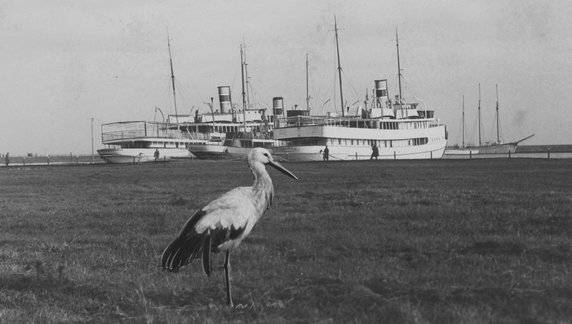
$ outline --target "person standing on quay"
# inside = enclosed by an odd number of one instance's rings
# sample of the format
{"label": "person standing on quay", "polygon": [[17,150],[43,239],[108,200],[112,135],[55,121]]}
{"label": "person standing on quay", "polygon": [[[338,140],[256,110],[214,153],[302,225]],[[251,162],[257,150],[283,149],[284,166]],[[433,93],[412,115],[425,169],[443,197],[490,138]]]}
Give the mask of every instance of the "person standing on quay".
{"label": "person standing on quay", "polygon": [[159,159],[160,154],[157,148],[154,153],[154,159],[156,163]]}
{"label": "person standing on quay", "polygon": [[371,160],[375,158],[377,161],[379,154],[379,152],[377,146],[374,144],[372,144],[372,153],[370,159]]}
{"label": "person standing on quay", "polygon": [[327,144],[323,152],[323,159],[324,161],[328,161],[329,159],[329,150]]}

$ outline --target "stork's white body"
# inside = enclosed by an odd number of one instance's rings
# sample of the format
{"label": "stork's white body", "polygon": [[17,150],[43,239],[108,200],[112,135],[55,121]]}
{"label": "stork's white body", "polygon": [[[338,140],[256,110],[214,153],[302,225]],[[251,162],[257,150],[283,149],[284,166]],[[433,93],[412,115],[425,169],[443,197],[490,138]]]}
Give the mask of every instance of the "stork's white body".
{"label": "stork's white body", "polygon": [[254,177],[254,184],[249,187],[239,187],[229,191],[211,202],[197,212],[186,222],[178,236],[165,250],[162,257],[162,268],[171,271],[175,271],[202,255],[203,267],[206,274],[210,276],[210,252],[226,251],[225,270],[227,285],[227,301],[229,305],[233,305],[230,292],[229,263],[230,251],[238,246],[243,239],[250,233],[256,223],[270,206],[273,200],[274,192],[272,181],[264,165],[268,164],[291,177],[297,179],[294,175],[272,159],[267,149],[255,148],[250,152],[248,162]]}
{"label": "stork's white body", "polygon": [[204,233],[210,230],[233,228],[238,229],[244,229],[240,235],[234,239],[230,239],[217,246],[218,251],[223,251],[230,250],[238,246],[243,239],[250,233],[256,223],[270,206],[272,202],[273,192],[273,187],[271,179],[266,172],[266,179],[251,187],[238,187],[226,193],[210,203],[202,209],[208,213],[198,221],[195,227],[196,233]]}

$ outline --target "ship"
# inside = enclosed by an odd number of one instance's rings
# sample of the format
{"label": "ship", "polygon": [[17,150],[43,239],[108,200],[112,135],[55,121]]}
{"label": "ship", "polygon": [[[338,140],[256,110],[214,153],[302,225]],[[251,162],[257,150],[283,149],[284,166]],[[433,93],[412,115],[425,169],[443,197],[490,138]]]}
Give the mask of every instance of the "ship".
{"label": "ship", "polygon": [[164,122],[146,121],[124,121],[104,124],[101,125],[101,129],[102,143],[108,146],[97,151],[101,158],[109,163],[132,163],[155,162],[164,162],[171,161],[175,159],[190,159],[195,157],[188,150],[187,146],[193,141],[190,136],[179,129],[176,124],[172,124]]}
{"label": "ship", "polygon": [[213,99],[209,104],[212,113],[196,114],[192,119],[184,120],[180,123],[182,129],[191,136],[192,140],[187,147],[190,152],[199,159],[246,159],[249,151],[255,147],[272,148],[274,143],[271,132],[272,127],[266,114],[266,109],[237,109],[232,106],[229,86],[218,86],[219,98],[219,111],[213,111]]}
{"label": "ship", "polygon": [[286,117],[278,117],[272,133],[276,142],[273,151],[273,155],[285,161],[358,160],[381,159],[438,159],[442,157],[447,143],[447,134],[445,125],[436,117],[434,110],[421,109],[418,102],[410,102],[403,99],[401,89],[401,69],[399,61],[399,43],[396,30],[396,39],[398,70],[399,94],[395,96],[395,100],[391,100],[388,92],[387,79],[375,80],[372,99],[365,98],[364,105],[354,116],[347,116],[344,106],[339,49],[337,21],[334,21],[339,83],[340,89],[341,116],[335,113],[321,116],[311,116],[308,111],[298,110],[288,111]]}
{"label": "ship", "polygon": [[479,97],[478,102],[478,111],[477,115],[478,123],[478,145],[465,145],[465,123],[464,100],[463,96],[462,113],[462,141],[461,146],[447,148],[445,154],[448,155],[475,155],[479,154],[483,155],[496,154],[512,154],[516,152],[519,144],[524,141],[534,136],[534,133],[516,141],[508,142],[503,141],[500,134],[500,125],[498,91],[498,85],[495,86],[496,90],[496,104],[495,108],[496,132],[496,141],[488,143],[482,141],[481,112],[481,87],[479,83],[478,88]]}
{"label": "ship", "polygon": [[242,89],[241,93],[242,101],[242,109],[232,105],[230,86],[218,86],[220,111],[213,111],[213,97],[209,103],[211,114],[204,114],[195,116],[194,121],[180,125],[197,140],[187,145],[191,153],[200,159],[247,159],[249,151],[255,147],[263,147],[271,150],[274,144],[272,136],[272,118],[266,114],[267,107],[254,107],[249,103],[247,66],[243,44],[240,48]]}
{"label": "ship", "polygon": [[175,82],[171,52],[170,41],[168,37],[168,44],[173,97],[175,112],[175,121],[170,123],[169,116],[166,123],[162,112],[159,107],[155,107],[155,116],[158,110],[163,117],[163,121],[124,121],[101,124],[101,130],[102,142],[106,147],[97,151],[101,158],[109,163],[131,163],[154,162],[165,162],[177,159],[190,159],[196,157],[188,151],[188,144],[196,141],[191,138],[191,135],[181,128],[178,121]]}

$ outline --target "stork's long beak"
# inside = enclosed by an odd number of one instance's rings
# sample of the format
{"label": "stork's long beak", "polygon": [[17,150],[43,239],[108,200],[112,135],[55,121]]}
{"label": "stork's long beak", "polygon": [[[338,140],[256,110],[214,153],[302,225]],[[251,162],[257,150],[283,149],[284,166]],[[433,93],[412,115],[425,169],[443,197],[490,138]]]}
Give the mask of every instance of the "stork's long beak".
{"label": "stork's long beak", "polygon": [[273,167],[284,174],[294,179],[298,180],[298,178],[291,172],[285,168],[279,163],[274,161],[269,161],[269,165]]}

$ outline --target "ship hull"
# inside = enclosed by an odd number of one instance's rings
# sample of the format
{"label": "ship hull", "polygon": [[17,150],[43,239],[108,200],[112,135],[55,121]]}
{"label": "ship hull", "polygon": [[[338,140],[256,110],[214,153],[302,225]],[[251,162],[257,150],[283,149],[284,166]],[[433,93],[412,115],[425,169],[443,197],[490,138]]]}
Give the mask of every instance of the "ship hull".
{"label": "ship hull", "polygon": [[[407,127],[400,129],[355,128],[326,125],[308,125],[310,126],[279,128],[274,130],[275,138],[278,143],[285,143],[284,145],[274,146],[273,155],[285,161],[320,161],[324,159],[323,152],[327,144],[329,152],[329,160],[369,160],[372,156],[372,142],[376,145],[379,151],[378,159],[440,159],[443,155],[447,142],[445,129],[443,125],[423,128]],[[304,145],[305,142],[313,142],[309,145]]]}
{"label": "ship hull", "polygon": [[[440,159],[443,155],[446,146],[446,142],[434,145],[427,145],[424,147],[417,147],[414,149],[403,148],[389,149],[379,149],[379,155],[377,159],[382,160],[394,159],[398,160],[413,159]],[[285,161],[293,162],[320,161],[324,160],[323,152],[324,146],[304,146],[286,147],[275,147],[272,155],[279,159]],[[372,151],[371,147],[336,147],[330,146],[328,159],[332,161],[341,160],[349,161],[356,160],[367,160],[372,159],[371,155]]]}
{"label": "ship hull", "polygon": [[492,145],[484,146],[474,146],[464,148],[456,149],[447,149],[445,152],[446,155],[472,155],[495,154],[511,154],[515,153],[518,146],[516,143],[507,143],[505,144]]}
{"label": "ship hull", "polygon": [[[216,144],[189,144],[188,147],[189,151],[199,159],[220,160],[233,160],[242,159],[246,160],[250,151],[251,151],[253,147],[246,147],[232,146]],[[272,152],[271,148],[267,147],[268,150]]]}
{"label": "ship hull", "polygon": [[188,144],[189,151],[200,159],[211,159],[215,160],[226,159],[231,159],[233,160],[240,159],[246,160],[250,151],[256,147],[262,147],[267,149],[272,152],[272,148],[274,145],[274,140],[265,138],[266,139],[250,138],[245,138],[243,139],[237,139],[213,142],[209,141]]}
{"label": "ship hull", "polygon": [[156,148],[108,148],[106,149],[101,149],[97,151],[101,158],[107,162],[115,164],[135,163],[158,162],[164,162],[176,159],[191,159],[194,157],[186,148],[179,148],[159,149],[159,156],[156,160],[154,156]]}
{"label": "ship hull", "polygon": [[188,147],[189,151],[198,158],[201,159],[219,160],[224,159],[230,159],[232,158],[226,149],[226,147],[222,145],[212,144],[190,144]]}

